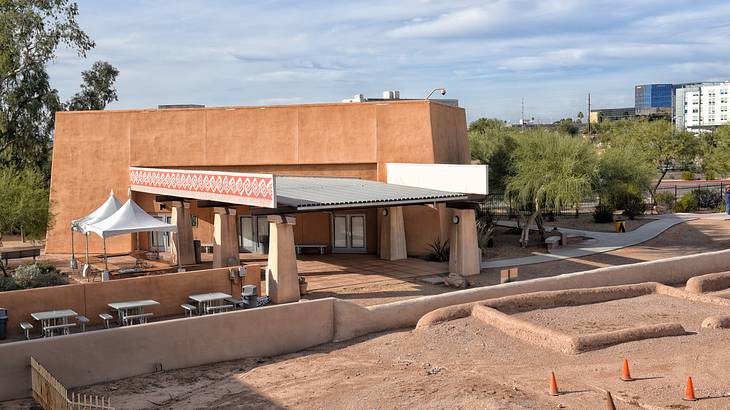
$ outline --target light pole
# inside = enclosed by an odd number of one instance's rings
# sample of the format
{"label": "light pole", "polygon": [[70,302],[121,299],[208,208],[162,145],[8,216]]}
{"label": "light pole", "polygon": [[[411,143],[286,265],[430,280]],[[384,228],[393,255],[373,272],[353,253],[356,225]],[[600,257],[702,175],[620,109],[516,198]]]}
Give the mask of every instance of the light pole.
{"label": "light pole", "polygon": [[447,90],[444,88],[436,88],[432,89],[425,99],[425,100],[429,100],[432,95],[436,92],[439,91],[442,96],[446,95]]}

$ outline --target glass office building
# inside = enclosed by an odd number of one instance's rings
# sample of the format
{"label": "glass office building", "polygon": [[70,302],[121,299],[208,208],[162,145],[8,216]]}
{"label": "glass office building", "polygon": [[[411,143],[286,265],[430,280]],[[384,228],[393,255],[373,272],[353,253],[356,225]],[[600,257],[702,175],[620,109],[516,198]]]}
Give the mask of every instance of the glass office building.
{"label": "glass office building", "polygon": [[671,114],[673,103],[673,99],[674,91],[677,86],[672,84],[648,84],[644,85],[639,85],[635,86],[635,107],[637,115],[654,115],[658,114],[663,115]]}

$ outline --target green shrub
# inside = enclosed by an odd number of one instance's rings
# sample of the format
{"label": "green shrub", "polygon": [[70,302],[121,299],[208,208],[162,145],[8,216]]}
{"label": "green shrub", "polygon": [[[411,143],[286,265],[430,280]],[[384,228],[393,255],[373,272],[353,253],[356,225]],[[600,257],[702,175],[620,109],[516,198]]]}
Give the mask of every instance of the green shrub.
{"label": "green shrub", "polygon": [[643,215],[646,211],[647,207],[642,196],[638,194],[632,193],[626,193],[626,195],[622,197],[615,207],[624,211],[623,214],[632,220],[637,216]]}
{"label": "green shrub", "polygon": [[664,212],[672,210],[674,205],[675,199],[673,194],[669,192],[661,192],[656,194],[655,198],[657,207],[659,212]]}
{"label": "green shrub", "polygon": [[699,207],[697,199],[693,191],[688,193],[687,193],[680,198],[674,205],[674,212],[693,212],[697,211]]}
{"label": "green shrub", "polygon": [[697,204],[699,208],[710,209],[715,209],[720,207],[723,203],[723,196],[718,190],[712,189],[695,189],[693,192],[695,197],[697,200]]}
{"label": "green shrub", "polygon": [[41,262],[37,263],[25,264],[17,267],[13,275],[14,282],[21,288],[35,288],[67,284],[68,280],[67,276],[60,272],[51,264]]}
{"label": "green shrub", "polygon": [[593,215],[594,222],[599,223],[608,223],[613,222],[613,213],[614,209],[608,205],[604,204],[599,204],[595,209]]}
{"label": "green shrub", "polygon": [[695,175],[694,172],[690,171],[686,170],[688,171],[683,171],[681,174],[682,179],[687,180],[685,181],[690,181],[695,179]]}
{"label": "green shrub", "polygon": [[449,260],[449,256],[450,248],[448,241],[442,242],[439,237],[434,243],[429,245],[431,251],[426,257],[427,260],[438,262],[445,262]]}
{"label": "green shrub", "polygon": [[19,289],[18,285],[17,284],[13,278],[11,277],[0,276],[0,291],[10,291]]}

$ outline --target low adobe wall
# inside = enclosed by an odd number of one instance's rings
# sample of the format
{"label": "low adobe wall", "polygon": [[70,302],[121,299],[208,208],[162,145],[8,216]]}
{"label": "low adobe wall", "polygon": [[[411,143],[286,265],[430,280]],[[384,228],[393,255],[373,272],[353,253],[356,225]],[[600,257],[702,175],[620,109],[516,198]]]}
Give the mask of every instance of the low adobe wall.
{"label": "low adobe wall", "polygon": [[723,290],[730,288],[730,272],[720,272],[718,273],[713,273],[694,277],[688,280],[685,287],[686,291],[691,293],[698,294]]}
{"label": "low adobe wall", "polygon": [[92,325],[102,323],[97,314],[110,311],[107,304],[114,302],[145,299],[157,300],[161,305],[145,309],[159,317],[183,313],[180,304],[187,303],[189,295],[217,291],[228,293],[235,297],[240,298],[242,284],[256,284],[260,291],[260,265],[250,263],[247,267],[248,273],[243,283],[236,273],[234,280],[230,280],[228,268],[215,269],[114,280],[105,282],[97,282],[74,284],[42,288],[0,292],[0,307],[8,309],[9,320],[7,324],[9,334],[20,334],[19,322],[33,322],[30,314],[34,312],[62,309],[72,309],[81,315],[88,316]]}
{"label": "low adobe wall", "polygon": [[648,282],[657,282],[666,284],[683,283],[692,277],[705,274],[730,270],[730,250],[719,251],[664,259],[633,264],[601,268],[592,270],[524,281],[512,282],[493,286],[469,289],[374,306],[364,307],[340,300],[335,301],[335,341],[341,341],[374,332],[415,326],[419,319],[429,312],[442,307],[469,303],[494,298],[530,292],[610,286]]}
{"label": "low adobe wall", "polygon": [[30,356],[34,357],[67,387],[71,388],[114,380],[154,372],[159,365],[165,370],[176,369],[247,357],[271,356],[293,352],[332,341],[333,333],[333,299],[317,300],[173,320],[74,334],[68,336],[0,344],[0,356],[2,363],[0,374],[0,401],[31,396]]}

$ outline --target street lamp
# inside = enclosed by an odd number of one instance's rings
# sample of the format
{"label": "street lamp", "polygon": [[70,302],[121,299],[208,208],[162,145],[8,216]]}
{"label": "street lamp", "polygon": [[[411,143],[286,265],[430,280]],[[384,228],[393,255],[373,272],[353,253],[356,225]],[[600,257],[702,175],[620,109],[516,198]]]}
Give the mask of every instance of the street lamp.
{"label": "street lamp", "polygon": [[429,100],[432,95],[436,92],[439,91],[442,96],[446,95],[447,90],[444,88],[435,88],[431,90],[431,91],[425,99],[425,100]]}

